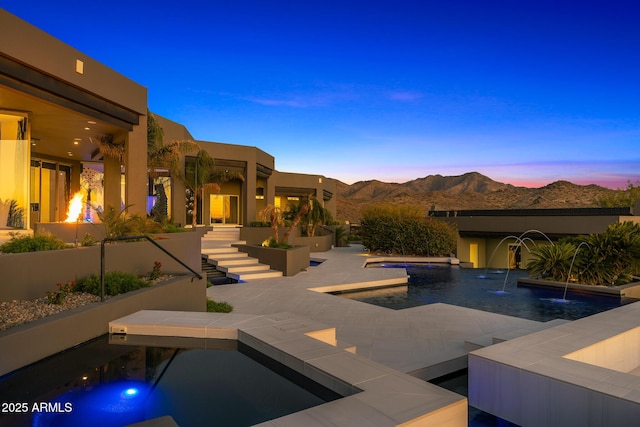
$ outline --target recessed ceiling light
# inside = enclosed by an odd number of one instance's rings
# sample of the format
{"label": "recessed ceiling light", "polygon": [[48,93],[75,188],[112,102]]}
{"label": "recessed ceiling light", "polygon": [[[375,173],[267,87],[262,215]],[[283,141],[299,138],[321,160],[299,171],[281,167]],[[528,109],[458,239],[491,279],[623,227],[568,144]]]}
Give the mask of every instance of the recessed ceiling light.
{"label": "recessed ceiling light", "polygon": [[76,140],[75,142],[74,140],[74,145],[78,145],[79,143],[80,142]]}
{"label": "recessed ceiling light", "polygon": [[91,124],[96,124],[96,122],[91,120],[90,120],[86,123]]}
{"label": "recessed ceiling light", "polygon": [[86,130],[90,130],[90,128],[88,127],[83,128]]}

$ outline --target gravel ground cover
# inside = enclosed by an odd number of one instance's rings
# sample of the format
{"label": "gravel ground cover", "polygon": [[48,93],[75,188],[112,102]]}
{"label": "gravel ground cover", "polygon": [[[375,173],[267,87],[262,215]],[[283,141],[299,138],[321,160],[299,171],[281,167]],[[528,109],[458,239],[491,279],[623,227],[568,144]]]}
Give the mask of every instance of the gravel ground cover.
{"label": "gravel ground cover", "polygon": [[74,293],[67,296],[61,304],[51,304],[47,302],[47,296],[33,300],[15,300],[8,302],[0,302],[0,330],[3,330],[45,317],[88,304],[100,301],[100,297],[87,293]]}

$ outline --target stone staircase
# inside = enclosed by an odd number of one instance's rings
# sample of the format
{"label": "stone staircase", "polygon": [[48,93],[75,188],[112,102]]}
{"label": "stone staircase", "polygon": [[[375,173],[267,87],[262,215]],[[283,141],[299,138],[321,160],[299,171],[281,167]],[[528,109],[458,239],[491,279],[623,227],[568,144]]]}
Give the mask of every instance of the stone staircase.
{"label": "stone staircase", "polygon": [[247,281],[252,279],[276,277],[282,277],[282,272],[271,269],[269,265],[259,263],[258,259],[250,257],[246,253],[238,251],[238,248],[231,246],[234,244],[243,244],[247,243],[239,238],[240,228],[236,227],[220,226],[214,226],[212,231],[207,232],[201,239],[201,252],[204,259],[206,257],[208,264],[215,266],[215,269],[225,274],[227,278],[237,281]]}

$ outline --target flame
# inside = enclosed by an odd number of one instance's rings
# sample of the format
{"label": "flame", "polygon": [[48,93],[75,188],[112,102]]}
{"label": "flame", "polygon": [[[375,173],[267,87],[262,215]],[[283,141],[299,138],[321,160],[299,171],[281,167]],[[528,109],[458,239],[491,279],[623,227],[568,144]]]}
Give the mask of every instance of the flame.
{"label": "flame", "polygon": [[69,206],[67,212],[67,217],[64,222],[67,223],[72,223],[77,221],[82,212],[83,208],[83,204],[82,200],[83,196],[81,192],[77,192],[72,198],[69,203]]}

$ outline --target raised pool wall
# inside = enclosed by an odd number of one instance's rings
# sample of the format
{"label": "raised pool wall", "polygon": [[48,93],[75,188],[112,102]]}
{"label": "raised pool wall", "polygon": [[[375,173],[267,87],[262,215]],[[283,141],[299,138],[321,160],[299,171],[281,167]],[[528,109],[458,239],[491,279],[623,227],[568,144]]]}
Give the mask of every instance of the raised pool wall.
{"label": "raised pool wall", "polygon": [[558,427],[586,426],[607,427],[634,425],[640,417],[640,357],[638,341],[640,337],[640,302],[628,305],[474,351],[469,354],[469,403],[473,406],[519,425]]}
{"label": "raised pool wall", "polygon": [[206,311],[206,280],[189,275],[171,279],[164,283],[113,297],[106,300],[63,312],[8,329],[0,332],[0,373],[2,375],[104,334],[108,333],[108,325],[110,321],[144,309],[175,310],[202,312]]}

